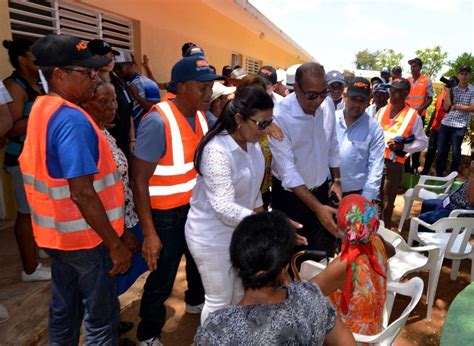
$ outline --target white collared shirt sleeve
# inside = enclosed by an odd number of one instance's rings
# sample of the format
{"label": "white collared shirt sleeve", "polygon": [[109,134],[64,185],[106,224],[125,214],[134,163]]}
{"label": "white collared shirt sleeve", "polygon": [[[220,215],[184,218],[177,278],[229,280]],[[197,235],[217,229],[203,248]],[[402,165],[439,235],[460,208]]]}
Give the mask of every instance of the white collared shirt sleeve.
{"label": "white collared shirt sleeve", "polygon": [[366,198],[371,201],[379,196],[384,164],[384,157],[385,145],[384,132],[380,125],[377,124],[377,126],[374,132],[371,140],[369,144],[368,173],[366,182],[363,189],[362,196]]}
{"label": "white collared shirt sleeve", "polygon": [[206,189],[206,193],[209,203],[219,220],[226,225],[234,227],[238,225],[242,219],[251,214],[253,210],[243,207],[235,202],[235,192],[232,180],[231,165],[231,159],[224,149],[216,146],[206,145],[203,151],[200,167]]}
{"label": "white collared shirt sleeve", "polygon": [[424,131],[421,117],[417,115],[415,122],[410,134],[414,135],[416,139],[411,143],[405,144],[403,150],[408,153],[414,153],[423,151],[428,145],[429,140]]}
{"label": "white collared shirt sleeve", "polygon": [[336,168],[340,167],[340,160],[341,160],[340,156],[338,140],[337,141],[336,122],[335,110],[334,107],[333,102],[326,102],[327,109],[323,111],[329,113],[329,117],[325,118],[331,122],[330,126],[332,127],[332,135],[329,149],[328,158],[329,168]]}
{"label": "white collared shirt sleeve", "polygon": [[272,154],[272,171],[282,182],[282,186],[288,190],[298,186],[305,185],[304,181],[297,169],[294,155],[291,143],[291,137],[283,122],[279,122],[277,117],[275,121],[283,132],[284,136],[283,140],[279,141],[269,136],[269,143]]}

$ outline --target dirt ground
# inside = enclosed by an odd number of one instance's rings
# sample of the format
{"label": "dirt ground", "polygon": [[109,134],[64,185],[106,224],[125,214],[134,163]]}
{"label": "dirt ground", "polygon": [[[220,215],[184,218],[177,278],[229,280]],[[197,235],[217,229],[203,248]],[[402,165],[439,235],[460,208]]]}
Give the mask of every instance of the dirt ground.
{"label": "dirt ground", "polygon": [[[12,315],[10,320],[0,324],[0,345],[42,345],[47,344],[47,328],[48,303],[50,292],[50,283],[22,283],[19,278],[20,268],[19,257],[11,227],[5,227],[0,233],[0,302],[8,308]],[[456,295],[469,284],[470,262],[462,261],[459,275],[456,281],[451,281],[449,277],[451,261],[446,260],[441,273],[431,322],[424,319],[426,315],[425,295],[410,316],[405,328],[400,335],[395,345],[399,346],[412,345],[438,345],[441,336],[442,326],[450,304]],[[167,321],[162,334],[162,342],[166,345],[190,345],[199,322],[199,316],[184,313],[184,292],[186,284],[183,260],[181,264],[171,297],[166,303],[167,309]],[[120,298],[122,308],[121,315],[122,319],[138,323],[139,302],[146,273]],[[405,307],[408,300],[398,296],[395,302],[393,315],[399,314]],[[398,219],[401,212],[402,203],[402,197],[398,195],[395,209],[394,224],[398,224]],[[135,341],[135,328],[124,336]],[[418,215],[420,205],[415,203],[411,215]],[[423,279],[426,285],[429,276],[425,273],[416,273]],[[403,230],[403,234],[406,238],[407,230]],[[42,261],[47,264],[49,260]]]}

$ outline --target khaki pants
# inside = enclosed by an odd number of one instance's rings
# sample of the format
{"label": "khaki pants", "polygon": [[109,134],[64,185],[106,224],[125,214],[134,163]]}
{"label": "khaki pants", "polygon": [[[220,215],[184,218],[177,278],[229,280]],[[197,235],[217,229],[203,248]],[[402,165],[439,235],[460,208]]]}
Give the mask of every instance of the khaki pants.
{"label": "khaki pants", "polygon": [[393,162],[391,160],[385,159],[384,172],[382,183],[383,220],[386,228],[390,229],[391,225],[392,213],[393,215],[394,204],[399,187],[403,177],[404,169],[404,165],[399,163]]}

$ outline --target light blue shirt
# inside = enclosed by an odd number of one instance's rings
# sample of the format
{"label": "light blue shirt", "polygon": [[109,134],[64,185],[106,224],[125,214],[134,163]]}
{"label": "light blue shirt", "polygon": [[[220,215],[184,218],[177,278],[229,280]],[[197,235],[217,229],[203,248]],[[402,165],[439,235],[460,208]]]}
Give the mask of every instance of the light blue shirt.
{"label": "light blue shirt", "polygon": [[379,196],[382,177],[383,173],[385,142],[383,129],[376,120],[365,113],[348,128],[344,118],[343,109],[336,111],[336,129],[337,137],[341,159],[340,169],[341,175],[341,183],[343,192],[362,190],[362,195],[369,200],[373,200]]}

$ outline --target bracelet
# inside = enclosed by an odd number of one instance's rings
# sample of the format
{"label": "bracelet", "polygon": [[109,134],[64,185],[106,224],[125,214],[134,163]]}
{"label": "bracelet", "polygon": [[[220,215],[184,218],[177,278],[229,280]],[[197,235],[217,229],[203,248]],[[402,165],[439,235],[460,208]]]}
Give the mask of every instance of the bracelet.
{"label": "bracelet", "polygon": [[341,178],[337,177],[339,178],[334,178],[332,179],[334,183],[335,182],[341,182]]}
{"label": "bracelet", "polygon": [[132,142],[136,142],[136,140],[134,139],[129,140]]}

